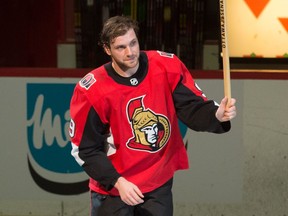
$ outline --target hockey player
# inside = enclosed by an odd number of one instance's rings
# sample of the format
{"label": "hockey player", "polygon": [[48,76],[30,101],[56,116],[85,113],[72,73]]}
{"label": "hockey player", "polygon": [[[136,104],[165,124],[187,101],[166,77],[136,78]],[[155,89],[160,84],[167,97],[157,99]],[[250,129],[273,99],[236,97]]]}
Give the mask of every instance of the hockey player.
{"label": "hockey player", "polygon": [[208,100],[201,90],[196,84],[184,64],[174,54],[157,51],[140,51],[137,34],[138,28],[136,21],[124,16],[117,16],[109,19],[105,22],[101,34],[101,44],[104,50],[111,58],[110,62],[91,71],[76,85],[71,102],[70,111],[71,115],[70,130],[72,145],[72,155],[90,177],[90,181],[92,216],[129,216],[138,215],[169,216],[173,215],[172,189],[173,177],[175,171],[188,168],[188,160],[178,124],[178,118],[191,129],[197,131],[204,131],[216,133],[223,133],[230,130],[230,122],[236,115],[235,98],[231,99],[227,106],[227,98],[223,99],[219,106],[212,100]]}

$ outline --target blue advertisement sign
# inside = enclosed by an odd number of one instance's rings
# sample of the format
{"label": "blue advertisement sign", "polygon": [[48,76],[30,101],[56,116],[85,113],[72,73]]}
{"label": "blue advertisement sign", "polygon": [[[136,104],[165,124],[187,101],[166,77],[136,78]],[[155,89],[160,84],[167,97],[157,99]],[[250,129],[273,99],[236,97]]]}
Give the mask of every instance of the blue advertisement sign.
{"label": "blue advertisement sign", "polygon": [[[88,191],[88,175],[86,180],[74,183],[72,178],[68,184],[65,180],[61,181],[61,176],[66,175],[75,176],[75,174],[83,172],[83,169],[79,166],[71,155],[71,145],[68,132],[70,117],[69,107],[72,94],[75,84],[61,84],[39,83],[27,83],[27,139],[29,148],[28,159],[29,169],[33,179],[39,187],[49,192],[57,194],[71,195],[86,192]],[[51,173],[54,175],[41,175],[41,173]]]}

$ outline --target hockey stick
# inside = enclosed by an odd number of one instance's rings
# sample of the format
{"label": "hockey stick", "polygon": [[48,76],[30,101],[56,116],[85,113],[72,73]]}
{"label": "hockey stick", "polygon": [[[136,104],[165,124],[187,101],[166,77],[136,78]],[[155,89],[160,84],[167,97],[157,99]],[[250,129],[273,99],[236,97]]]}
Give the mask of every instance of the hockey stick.
{"label": "hockey stick", "polygon": [[226,0],[219,0],[220,6],[220,17],[221,37],[222,56],[223,64],[223,69],[224,89],[224,94],[228,99],[228,103],[226,104],[229,104],[231,99],[231,88],[230,71],[230,67],[229,54],[228,45],[227,26],[226,22],[227,18],[226,11]]}

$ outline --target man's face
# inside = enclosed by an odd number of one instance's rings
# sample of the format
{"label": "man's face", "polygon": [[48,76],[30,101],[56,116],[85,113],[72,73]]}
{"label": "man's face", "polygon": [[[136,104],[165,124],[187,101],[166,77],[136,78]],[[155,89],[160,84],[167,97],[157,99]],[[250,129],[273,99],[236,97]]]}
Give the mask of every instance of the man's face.
{"label": "man's face", "polygon": [[158,138],[158,127],[156,123],[150,126],[147,126],[141,129],[141,132],[144,132],[147,142],[151,144],[155,144],[157,142]]}
{"label": "man's face", "polygon": [[139,62],[139,56],[140,52],[138,40],[136,35],[133,29],[129,29],[125,35],[117,37],[112,41],[110,45],[110,49],[108,48],[105,49],[106,53],[111,56],[113,63],[124,71],[137,67]]}

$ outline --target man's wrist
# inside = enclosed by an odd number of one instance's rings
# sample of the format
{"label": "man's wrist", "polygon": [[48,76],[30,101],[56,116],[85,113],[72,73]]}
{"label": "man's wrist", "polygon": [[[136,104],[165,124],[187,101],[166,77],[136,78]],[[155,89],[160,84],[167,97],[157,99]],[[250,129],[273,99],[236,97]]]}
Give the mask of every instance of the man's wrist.
{"label": "man's wrist", "polygon": [[121,176],[119,176],[115,181],[114,186],[117,190],[118,189],[119,183],[120,180],[121,182],[124,178]]}

